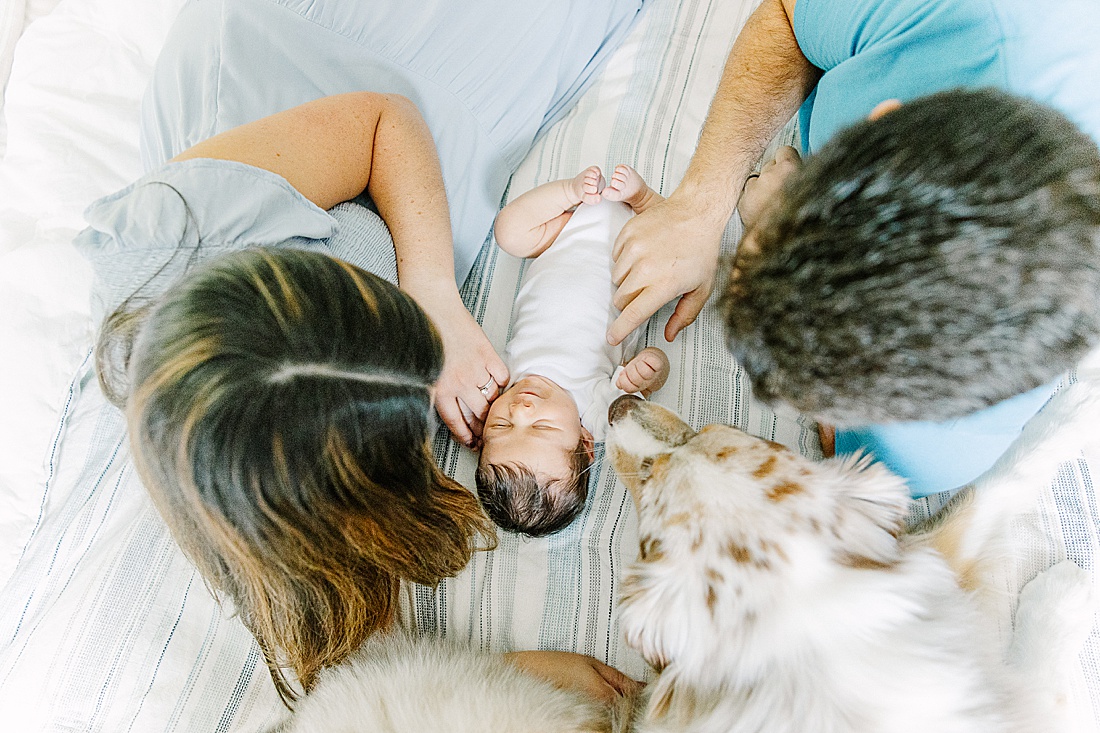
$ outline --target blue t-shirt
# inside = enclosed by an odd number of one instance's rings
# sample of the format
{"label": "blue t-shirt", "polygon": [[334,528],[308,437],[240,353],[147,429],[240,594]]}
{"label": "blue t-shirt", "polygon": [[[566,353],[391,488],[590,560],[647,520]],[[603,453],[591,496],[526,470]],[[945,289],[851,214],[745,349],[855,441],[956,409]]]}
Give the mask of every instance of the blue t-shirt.
{"label": "blue t-shirt", "polygon": [[817,150],[843,127],[865,118],[879,102],[894,98],[905,101],[947,89],[995,87],[1038,101],[1061,111],[1100,143],[1100,4],[1092,0],[1059,0],[1047,3],[1030,0],[796,0],[793,29],[804,56],[825,73],[800,111],[804,150]]}
{"label": "blue t-shirt", "polygon": [[[897,98],[903,102],[945,89],[995,87],[1036,100],[1061,111],[1100,143],[1100,4],[1093,0],[1063,0],[1047,3],[1030,0],[796,0],[793,29],[804,56],[825,72],[800,111],[803,148],[809,152],[818,149],[842,128],[864,119],[880,101]],[[903,423],[837,430],[836,453],[869,452],[907,480],[914,496],[953,489],[975,479],[999,457],[1052,392],[1049,384],[960,419],[941,423]]]}

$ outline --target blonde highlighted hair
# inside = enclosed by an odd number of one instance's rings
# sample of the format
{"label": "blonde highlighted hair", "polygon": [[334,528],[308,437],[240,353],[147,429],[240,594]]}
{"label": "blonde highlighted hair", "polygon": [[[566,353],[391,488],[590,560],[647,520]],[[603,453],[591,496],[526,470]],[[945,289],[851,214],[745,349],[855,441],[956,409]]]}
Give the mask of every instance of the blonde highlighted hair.
{"label": "blonde highlighted hair", "polygon": [[413,300],[389,283],[333,257],[298,250],[256,248],[218,258],[185,277],[154,302],[136,309],[125,306],[109,318],[99,341],[100,378],[106,392],[125,408],[135,466],[174,536],[214,590],[230,598],[259,643],[278,690],[288,703],[297,696],[288,668],[307,691],[322,668],[341,662],[372,633],[393,623],[400,579],[432,585],[464,568],[474,550],[494,544],[493,530],[472,494],[437,469],[428,442],[433,426],[431,388],[443,365],[442,343],[429,319]]}

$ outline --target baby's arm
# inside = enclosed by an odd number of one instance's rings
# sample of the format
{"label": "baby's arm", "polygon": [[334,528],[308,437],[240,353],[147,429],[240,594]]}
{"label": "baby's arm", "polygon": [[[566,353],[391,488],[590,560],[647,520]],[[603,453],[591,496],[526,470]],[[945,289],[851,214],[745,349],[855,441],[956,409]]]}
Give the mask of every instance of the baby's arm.
{"label": "baby's arm", "polygon": [[561,231],[576,206],[581,203],[594,204],[599,202],[604,183],[601,171],[598,166],[590,166],[572,179],[557,180],[537,187],[521,195],[504,207],[497,216],[494,227],[496,240],[502,249],[516,257],[536,257],[550,246]]}
{"label": "baby's arm", "polygon": [[619,164],[615,169],[607,186],[603,191],[603,197],[610,201],[622,201],[631,207],[635,214],[640,214],[655,204],[664,201],[664,197],[649,187],[635,169],[624,164]]}
{"label": "baby's arm", "polygon": [[667,379],[670,369],[669,360],[663,351],[656,347],[647,347],[640,352],[626,364],[616,383],[617,388],[629,393],[638,392],[647,398],[662,387]]}

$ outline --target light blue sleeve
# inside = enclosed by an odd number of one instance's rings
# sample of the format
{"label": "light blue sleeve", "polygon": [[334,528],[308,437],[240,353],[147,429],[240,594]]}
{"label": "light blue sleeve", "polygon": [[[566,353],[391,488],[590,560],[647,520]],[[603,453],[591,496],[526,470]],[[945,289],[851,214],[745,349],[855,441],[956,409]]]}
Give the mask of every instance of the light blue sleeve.
{"label": "light blue sleeve", "polygon": [[800,113],[805,150],[816,150],[842,127],[864,118],[879,101],[894,98],[905,101],[946,89],[992,87],[1018,94],[1060,110],[1100,144],[1100,94],[1096,93],[1100,67],[1100,4],[1092,0],[1063,0],[1043,4],[1030,0],[797,0],[792,26],[801,49],[809,61],[826,72]]}
{"label": "light blue sleeve", "polygon": [[95,314],[99,318],[113,311],[123,300],[139,291],[144,297],[158,294],[198,262],[253,246],[294,245],[325,250],[324,242],[337,231],[334,218],[307,200],[282,177],[264,170],[231,161],[196,159],[165,165],[119,191],[92,203],[84,213],[89,226],[75,239],[74,245],[93,266]]}
{"label": "light blue sleeve", "polygon": [[905,101],[950,88],[992,86],[1006,89],[1007,72],[1004,51],[1004,32],[989,0],[797,0],[792,24],[797,41],[807,59],[825,72],[799,114],[805,151],[817,150],[842,128],[865,118],[879,102],[890,99]]}
{"label": "light blue sleeve", "polygon": [[[800,49],[809,62],[820,69],[828,71],[854,55],[866,17],[874,4],[857,0],[850,2],[833,2],[829,0],[797,0],[792,25]],[[863,44],[873,41],[863,33]]]}

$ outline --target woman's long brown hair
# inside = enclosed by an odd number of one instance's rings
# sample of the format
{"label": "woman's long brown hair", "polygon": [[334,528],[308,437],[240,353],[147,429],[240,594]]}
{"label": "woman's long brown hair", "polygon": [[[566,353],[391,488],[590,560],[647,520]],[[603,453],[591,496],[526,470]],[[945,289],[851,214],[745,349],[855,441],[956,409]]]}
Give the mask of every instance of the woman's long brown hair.
{"label": "woman's long brown hair", "polygon": [[156,302],[131,315],[117,313],[108,321],[99,344],[130,361],[125,380],[101,361],[101,383],[124,386],[131,447],[137,469],[174,536],[212,588],[228,597],[257,639],[280,694],[289,704],[297,695],[287,668],[308,691],[321,668],[341,662],[372,633],[393,623],[400,579],[432,585],[464,568],[474,550],[494,543],[493,530],[472,494],[438,470],[427,443],[433,426],[431,388],[444,363],[441,341],[430,321],[414,301],[391,284],[332,257],[297,250],[256,248],[220,258],[184,278]]}

